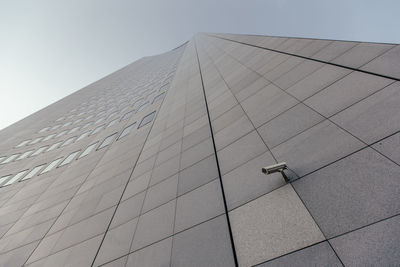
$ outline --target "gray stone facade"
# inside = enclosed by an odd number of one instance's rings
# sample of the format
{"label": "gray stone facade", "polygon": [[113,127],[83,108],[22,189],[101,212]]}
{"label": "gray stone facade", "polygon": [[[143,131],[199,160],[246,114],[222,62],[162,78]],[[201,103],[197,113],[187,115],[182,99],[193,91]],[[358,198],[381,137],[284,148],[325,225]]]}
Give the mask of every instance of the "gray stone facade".
{"label": "gray stone facade", "polygon": [[[198,34],[187,43],[167,53],[143,58],[0,131],[0,266],[293,266],[400,266],[400,49],[399,45],[311,39],[225,34]],[[283,161],[287,162],[290,182],[286,183],[281,174],[264,175],[260,168]]]}

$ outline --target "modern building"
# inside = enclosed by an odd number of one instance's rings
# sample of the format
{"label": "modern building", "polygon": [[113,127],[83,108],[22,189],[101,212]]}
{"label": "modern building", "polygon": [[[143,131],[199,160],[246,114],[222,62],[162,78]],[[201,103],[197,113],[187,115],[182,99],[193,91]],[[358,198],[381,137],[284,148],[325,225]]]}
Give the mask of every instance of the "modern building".
{"label": "modern building", "polygon": [[[399,266],[400,259],[400,45],[390,44],[228,34],[198,34],[190,41],[167,53],[143,58],[0,131],[0,266],[255,266]],[[261,168],[286,161],[288,183],[280,172],[264,175]]]}

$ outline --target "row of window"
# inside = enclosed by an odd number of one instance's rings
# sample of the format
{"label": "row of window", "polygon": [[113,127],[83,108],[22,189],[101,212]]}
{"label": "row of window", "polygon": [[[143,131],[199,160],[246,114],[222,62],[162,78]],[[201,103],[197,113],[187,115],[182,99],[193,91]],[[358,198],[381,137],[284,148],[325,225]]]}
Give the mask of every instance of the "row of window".
{"label": "row of window", "polygon": [[[96,134],[102,130],[106,125],[102,125],[92,130],[88,131],[84,133],[78,137],[76,136],[69,138],[63,142],[62,140],[51,145],[47,145],[39,148],[34,152],[34,149],[21,153],[17,153],[10,156],[9,157],[5,156],[0,157],[0,164],[5,164],[11,162],[15,160],[16,161],[41,154],[43,152],[48,152],[53,150],[59,147],[64,147],[76,141],[79,141],[88,136]],[[138,128],[142,127],[148,123],[154,118],[155,111],[143,118]],[[106,128],[110,127],[116,123],[117,123],[119,119],[116,119],[107,124]],[[126,132],[126,136],[130,131],[130,129],[127,133],[127,127],[122,133]],[[127,120],[131,115],[123,120]],[[134,124],[130,125],[133,127]]]}
{"label": "row of window", "polygon": [[[76,127],[69,130],[65,130],[57,134],[51,134],[46,137],[39,137],[33,140],[29,139],[22,142],[16,146],[18,148],[27,145],[32,145],[37,143],[41,141],[46,141],[54,137],[60,137],[66,134],[70,134],[76,132],[81,128],[81,130],[86,128],[93,124],[95,125],[106,120],[106,117],[102,117],[93,122],[94,121],[87,123],[81,127]],[[119,113],[123,113],[131,107],[127,106],[120,111],[116,111],[108,115],[107,120],[113,117]],[[161,93],[153,98],[152,104],[160,100],[165,96],[165,92]],[[123,115],[121,121],[128,119],[133,115],[134,111],[133,110]],[[151,103],[148,101],[139,106],[136,112],[139,112],[148,106]],[[39,131],[39,133],[46,131],[50,129],[52,130],[56,129],[54,125],[53,127],[46,127]],[[63,125],[61,125],[62,127],[67,126],[71,124],[75,124],[78,121],[83,120],[81,119],[74,122],[69,122]],[[119,120],[117,119],[112,121],[112,124],[114,124]],[[86,120],[91,119],[91,115],[85,119]],[[139,101],[139,98],[133,105]],[[55,126],[60,126],[59,124]]]}
{"label": "row of window", "polygon": [[[0,187],[8,186],[18,181],[24,181],[33,178],[34,176],[43,174],[49,172],[55,168],[59,168],[64,166],[72,162],[76,157],[76,160],[80,159],[86,156],[94,150],[99,143],[98,141],[88,146],[78,157],[78,154],[82,151],[80,150],[73,152],[66,157],[65,158],[61,157],[56,159],[50,163],[46,167],[46,164],[42,164],[33,168],[32,170],[27,169],[19,172],[13,176],[12,174],[4,176],[0,178]],[[111,144],[117,136],[118,132],[117,132],[105,138],[97,148],[99,150]],[[146,125],[152,121],[154,117],[156,112],[154,111],[143,118],[139,125],[138,124],[138,129]],[[136,121],[123,130],[117,139],[118,140],[123,138],[132,132],[136,123]]]}
{"label": "row of window", "polygon": [[[94,121],[87,123],[81,127],[75,127],[69,130],[62,131],[57,134],[55,133],[51,134],[46,137],[38,137],[33,140],[29,139],[23,141],[16,146],[18,148],[27,145],[31,145],[36,144],[42,141],[42,142],[47,141],[53,138],[57,138],[62,136],[66,134],[70,134],[76,132],[81,128],[81,130],[85,129],[93,124],[95,125],[106,120],[106,116]],[[135,111],[133,110],[123,115],[120,121],[124,121],[128,119],[133,115]],[[122,113],[131,107],[128,106],[119,112],[117,111],[112,113],[108,116],[108,120],[119,113]],[[157,96],[153,99],[152,104],[160,100],[165,96],[165,91]],[[148,106],[149,102],[140,105],[136,112],[139,112]],[[114,119],[105,127],[107,128],[117,123],[119,119]],[[102,129],[103,129],[104,125],[103,126],[97,127],[90,135],[97,133]],[[45,129],[49,129],[51,127],[47,127],[38,132],[41,132]],[[78,140],[82,139],[81,136]],[[65,126],[66,124],[62,125]]]}
{"label": "row of window", "polygon": [[[105,106],[112,106],[109,108],[107,108],[109,112],[114,109],[116,109],[118,105],[120,106],[124,104],[128,104],[129,100],[127,100],[127,96],[131,100],[136,98],[145,93],[148,90],[140,90],[136,90],[127,92],[120,95],[122,98],[115,102],[115,96],[110,99],[106,100],[103,99],[102,105],[96,108],[96,104],[92,104],[86,107],[76,108],[69,112],[74,112],[78,110],[89,109],[89,111],[85,112],[81,112],[78,114],[74,114],[67,116],[63,116],[55,120],[56,123],[65,119],[72,119],[73,117],[77,117],[94,112],[101,110],[105,108]],[[159,91],[163,91],[168,85],[170,79],[169,75],[168,78],[164,82]],[[38,132],[44,132],[51,129],[50,127],[46,127]],[[72,122],[67,122],[67,124],[62,125],[65,126],[72,124]],[[74,122],[75,123],[82,120],[81,118]],[[98,117],[102,114],[97,114]],[[58,124],[57,127],[61,127]],[[86,102],[82,104],[87,104]]]}

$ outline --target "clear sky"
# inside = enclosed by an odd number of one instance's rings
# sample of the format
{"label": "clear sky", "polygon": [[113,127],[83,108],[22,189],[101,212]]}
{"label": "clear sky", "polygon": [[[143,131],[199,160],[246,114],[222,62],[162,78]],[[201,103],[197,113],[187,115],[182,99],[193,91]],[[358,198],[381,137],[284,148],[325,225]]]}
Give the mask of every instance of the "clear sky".
{"label": "clear sky", "polygon": [[321,38],[400,43],[400,0],[152,0],[0,0],[0,129],[7,126],[122,67],[142,57],[165,52],[185,42],[198,32],[252,33],[256,34]]}

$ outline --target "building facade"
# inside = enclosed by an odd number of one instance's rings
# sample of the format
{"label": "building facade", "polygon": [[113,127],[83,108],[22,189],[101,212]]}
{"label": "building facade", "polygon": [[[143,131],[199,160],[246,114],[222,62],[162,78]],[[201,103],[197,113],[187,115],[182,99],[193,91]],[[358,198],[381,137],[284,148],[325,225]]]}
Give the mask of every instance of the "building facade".
{"label": "building facade", "polygon": [[[167,53],[143,58],[0,131],[0,266],[313,266],[400,266],[400,46],[392,44],[227,34],[198,34],[190,41]],[[288,183],[280,173],[264,175],[260,168],[286,161]]]}

